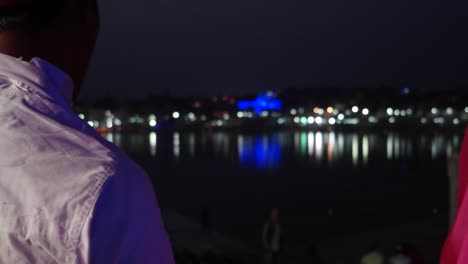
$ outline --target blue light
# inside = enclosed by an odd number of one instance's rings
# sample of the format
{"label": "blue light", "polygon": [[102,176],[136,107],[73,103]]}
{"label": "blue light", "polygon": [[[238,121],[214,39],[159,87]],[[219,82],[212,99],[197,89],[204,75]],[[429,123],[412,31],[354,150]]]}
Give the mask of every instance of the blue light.
{"label": "blue light", "polygon": [[411,93],[411,92],[410,88],[406,87],[402,87],[400,91],[401,95],[407,95]]}
{"label": "blue light", "polygon": [[279,137],[276,134],[275,136],[265,137],[267,136],[249,137],[243,140],[239,149],[239,160],[242,165],[247,166],[252,166],[257,168],[261,170],[274,168],[279,166],[281,159],[282,153],[280,141]]}
{"label": "blue light", "polygon": [[246,100],[242,100],[238,102],[238,109],[241,111],[246,111],[250,109],[253,109],[255,113],[259,115],[260,114],[264,111],[278,111],[282,110],[282,106],[283,104],[282,100],[278,99],[276,99],[276,95],[271,92],[269,92],[264,94],[260,94],[255,100],[251,101]]}

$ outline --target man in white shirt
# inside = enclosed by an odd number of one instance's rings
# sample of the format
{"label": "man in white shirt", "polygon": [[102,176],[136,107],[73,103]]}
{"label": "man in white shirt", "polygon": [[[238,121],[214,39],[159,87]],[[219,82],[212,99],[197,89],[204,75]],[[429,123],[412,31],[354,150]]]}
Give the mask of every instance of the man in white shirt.
{"label": "man in white shirt", "polygon": [[389,257],[389,264],[411,264],[411,258],[404,253],[402,245],[398,245],[395,249],[395,251],[393,255]]}
{"label": "man in white shirt", "polygon": [[368,252],[365,253],[361,259],[361,264],[384,264],[385,260],[384,262],[385,259],[382,253],[380,251],[377,242],[373,242]]}
{"label": "man in white shirt", "polygon": [[282,238],[281,227],[279,219],[279,211],[277,208],[273,208],[271,212],[271,218],[264,224],[263,231],[263,240],[265,252],[265,263],[270,264],[276,264],[280,263],[280,255],[282,248]]}
{"label": "man in white shirt", "polygon": [[70,106],[73,98],[77,95],[91,56],[99,26],[98,11],[96,0],[0,0],[0,263],[151,263],[174,264],[171,248],[151,182],[145,172],[116,147],[102,138],[90,127],[73,113]]}

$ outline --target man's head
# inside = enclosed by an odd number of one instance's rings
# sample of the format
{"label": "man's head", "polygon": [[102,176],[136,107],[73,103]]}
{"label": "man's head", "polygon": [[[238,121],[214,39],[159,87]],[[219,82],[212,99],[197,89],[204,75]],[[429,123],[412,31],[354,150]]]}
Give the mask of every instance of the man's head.
{"label": "man's head", "polygon": [[54,64],[69,74],[75,82],[75,98],[86,73],[95,44],[99,27],[99,18],[97,0],[47,0],[43,1],[33,0],[0,0],[0,52],[27,60],[36,57],[40,57]]}
{"label": "man's head", "polygon": [[278,224],[279,222],[279,209],[277,208],[273,208],[271,211],[271,220],[273,224]]}

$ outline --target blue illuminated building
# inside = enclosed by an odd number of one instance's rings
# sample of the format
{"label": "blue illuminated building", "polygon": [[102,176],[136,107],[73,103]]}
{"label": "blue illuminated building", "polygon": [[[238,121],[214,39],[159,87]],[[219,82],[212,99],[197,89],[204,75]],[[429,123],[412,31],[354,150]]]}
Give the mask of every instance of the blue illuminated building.
{"label": "blue illuminated building", "polygon": [[253,101],[243,100],[239,101],[238,104],[238,108],[240,111],[244,111],[253,110],[256,114],[260,114],[264,111],[278,111],[282,110],[282,106],[283,104],[282,100],[278,99],[277,98],[275,93],[273,92],[266,92],[268,93],[261,94],[254,100]]}
{"label": "blue illuminated building", "polygon": [[409,95],[411,93],[411,89],[407,87],[404,87],[400,89],[400,94],[403,95]]}

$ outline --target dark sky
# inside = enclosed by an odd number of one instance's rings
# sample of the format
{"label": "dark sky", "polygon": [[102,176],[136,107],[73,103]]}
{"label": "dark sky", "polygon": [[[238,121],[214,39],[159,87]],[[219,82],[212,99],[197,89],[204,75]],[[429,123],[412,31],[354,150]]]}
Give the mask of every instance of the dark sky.
{"label": "dark sky", "polygon": [[113,95],[117,98],[137,98],[167,90],[176,95],[241,94],[269,89],[279,89],[289,87],[343,86],[347,87],[391,85],[395,86],[406,85],[416,87],[429,86],[447,88],[468,83],[468,1],[402,0],[171,0],[104,0],[101,5],[102,29],[91,68],[82,96],[86,101],[98,96]]}

